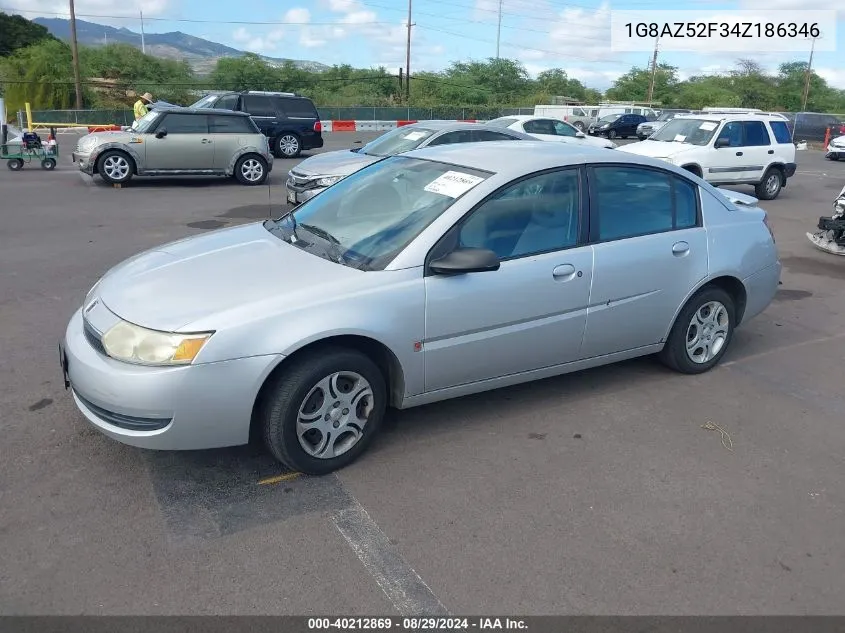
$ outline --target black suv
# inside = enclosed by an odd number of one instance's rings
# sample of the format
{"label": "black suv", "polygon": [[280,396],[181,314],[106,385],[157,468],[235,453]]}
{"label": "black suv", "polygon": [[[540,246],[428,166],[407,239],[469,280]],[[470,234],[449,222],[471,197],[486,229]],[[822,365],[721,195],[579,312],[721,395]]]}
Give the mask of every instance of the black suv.
{"label": "black suv", "polygon": [[192,105],[191,108],[209,108],[239,111],[248,113],[269,140],[271,150],[277,158],[295,158],[304,150],[323,148],[322,125],[316,107],[310,99],[293,93],[275,92],[247,91],[244,92],[230,92],[207,95]]}

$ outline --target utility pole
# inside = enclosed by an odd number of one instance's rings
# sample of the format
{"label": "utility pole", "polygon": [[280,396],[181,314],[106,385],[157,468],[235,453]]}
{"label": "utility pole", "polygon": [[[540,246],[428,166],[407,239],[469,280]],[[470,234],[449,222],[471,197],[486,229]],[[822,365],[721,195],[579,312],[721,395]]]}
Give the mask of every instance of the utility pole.
{"label": "utility pole", "polygon": [[806,111],[810,85],[810,81],[812,72],[812,66],[814,49],[815,39],[817,38],[813,38],[812,41],[811,50],[808,65],[806,72],[804,89],[802,99],[802,111]]}
{"label": "utility pole", "polygon": [[408,0],[407,38],[406,55],[405,91],[406,103],[410,105],[410,81],[411,77],[410,70],[410,59],[411,39],[412,17],[412,0]]}
{"label": "utility pole", "polygon": [[145,35],[144,30],[143,13],[144,12],[140,11],[140,17],[141,33],[142,53],[146,55],[145,44]]}
{"label": "utility pole", "polygon": [[498,24],[496,46],[496,59],[498,60],[500,57],[500,41],[502,21],[502,14],[503,0],[499,0],[498,11]]}
{"label": "utility pole", "polygon": [[651,104],[653,97],[654,88],[656,75],[658,51],[659,37],[656,40],[652,58],[651,63],[651,74],[647,98],[647,103]]}
{"label": "utility pole", "polygon": [[74,76],[75,90],[76,110],[82,110],[82,93],[79,62],[77,37],[75,15],[74,0],[69,0],[70,16],[71,42],[72,61]]}

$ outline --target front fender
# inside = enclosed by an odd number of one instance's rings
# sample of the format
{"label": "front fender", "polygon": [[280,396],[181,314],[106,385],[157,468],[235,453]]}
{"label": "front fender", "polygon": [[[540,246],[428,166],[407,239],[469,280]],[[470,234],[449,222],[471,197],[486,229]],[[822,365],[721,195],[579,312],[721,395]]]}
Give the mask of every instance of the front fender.
{"label": "front fender", "polygon": [[129,155],[133,160],[138,174],[144,173],[145,165],[145,159],[144,155],[135,148],[124,143],[112,142],[108,142],[96,146],[90,155],[90,159],[93,170],[96,174],[97,170],[96,164],[99,158],[103,153],[109,150],[119,150]]}

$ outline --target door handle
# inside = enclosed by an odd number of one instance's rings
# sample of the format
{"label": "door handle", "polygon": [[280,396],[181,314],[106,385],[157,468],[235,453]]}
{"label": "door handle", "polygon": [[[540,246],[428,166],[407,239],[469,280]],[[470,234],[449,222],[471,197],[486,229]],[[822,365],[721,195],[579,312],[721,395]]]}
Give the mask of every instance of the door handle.
{"label": "door handle", "polygon": [[774,154],[774,150],[768,150],[768,152],[767,153],[771,155],[772,154]]}
{"label": "door handle", "polygon": [[742,156],[743,154],[743,152],[738,152],[737,151],[736,156]]}
{"label": "door handle", "polygon": [[570,264],[563,264],[565,265],[560,265],[554,268],[552,272],[553,276],[556,280],[562,280],[567,281],[572,278],[575,274],[576,270],[574,266]]}
{"label": "door handle", "polygon": [[213,142],[209,139],[202,139],[202,143],[205,144],[209,144]]}
{"label": "door handle", "polygon": [[672,250],[673,255],[678,256],[684,256],[689,252],[690,248],[689,243],[682,241],[674,244]]}

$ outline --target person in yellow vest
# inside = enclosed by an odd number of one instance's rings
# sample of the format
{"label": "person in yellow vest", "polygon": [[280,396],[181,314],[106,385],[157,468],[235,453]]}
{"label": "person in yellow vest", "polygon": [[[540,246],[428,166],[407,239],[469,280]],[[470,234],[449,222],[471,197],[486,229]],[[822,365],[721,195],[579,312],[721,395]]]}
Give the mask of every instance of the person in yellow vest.
{"label": "person in yellow vest", "polygon": [[147,106],[152,103],[153,99],[152,95],[148,92],[142,95],[134,105],[134,116],[136,121],[140,119],[148,113],[149,109]]}

